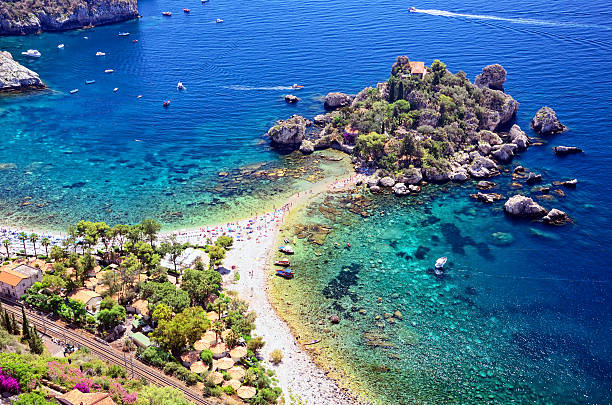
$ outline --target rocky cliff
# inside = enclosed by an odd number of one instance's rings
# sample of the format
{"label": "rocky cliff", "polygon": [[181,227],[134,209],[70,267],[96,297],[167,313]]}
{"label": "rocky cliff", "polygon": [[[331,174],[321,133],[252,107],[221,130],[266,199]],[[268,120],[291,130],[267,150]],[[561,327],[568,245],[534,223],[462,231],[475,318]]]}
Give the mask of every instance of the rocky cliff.
{"label": "rocky cliff", "polygon": [[35,33],[43,31],[60,31],[94,25],[100,25],[119,22],[138,17],[137,0],[0,0],[0,35],[15,35]]}
{"label": "rocky cliff", "polygon": [[14,61],[11,54],[8,52],[0,52],[0,92],[13,91],[19,91],[45,87],[38,74]]}

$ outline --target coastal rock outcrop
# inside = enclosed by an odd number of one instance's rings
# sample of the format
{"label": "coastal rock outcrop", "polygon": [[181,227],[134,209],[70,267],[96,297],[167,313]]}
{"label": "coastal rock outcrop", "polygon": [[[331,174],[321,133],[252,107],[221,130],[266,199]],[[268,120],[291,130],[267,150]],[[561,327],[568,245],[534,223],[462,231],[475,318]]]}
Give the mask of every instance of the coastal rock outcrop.
{"label": "coastal rock outcrop", "polygon": [[137,0],[58,0],[47,2],[30,2],[26,0],[0,1],[0,35],[16,35],[36,33],[42,31],[60,31],[78,28],[108,24],[124,21],[138,17]]}
{"label": "coastal rock outcrop", "polygon": [[314,144],[309,140],[304,139],[300,145],[299,150],[304,154],[310,154],[314,152],[315,148],[314,149]]}
{"label": "coastal rock outcrop", "polygon": [[528,197],[521,195],[516,195],[509,198],[504,205],[504,211],[508,214],[512,216],[524,218],[540,218],[546,215],[547,213],[546,209],[541,206]]}
{"label": "coastal rock outcrop", "polygon": [[379,185],[383,187],[393,187],[395,183],[395,181],[392,177],[388,176],[384,176],[386,177],[381,178],[379,182]]}
{"label": "coastal rock outcrop", "polygon": [[514,156],[514,152],[517,148],[516,144],[509,143],[511,144],[505,144],[499,145],[491,149],[491,155],[497,160],[502,163],[508,163],[512,160]]}
{"label": "coastal rock outcrop", "polygon": [[561,133],[567,130],[567,127],[560,123],[555,111],[549,107],[545,106],[539,109],[533,118],[531,122],[531,128],[535,131],[541,135],[551,135]]}
{"label": "coastal rock outcrop", "polygon": [[346,94],[339,92],[331,92],[326,95],[324,101],[324,108],[328,110],[333,110],[350,105],[352,100],[350,96]]}
{"label": "coastal rock outcrop", "polygon": [[406,184],[410,184],[415,185],[421,182],[423,177],[421,171],[416,168],[412,167],[410,168],[404,169],[398,177],[396,181]]}
{"label": "coastal rock outcrop", "polygon": [[496,64],[486,66],[482,69],[482,73],[476,76],[474,84],[479,87],[487,87],[491,89],[496,90],[504,91],[503,85],[506,80],[506,76],[507,72],[500,64]]}
{"label": "coastal rock outcrop", "polygon": [[519,151],[525,150],[529,145],[530,141],[528,137],[524,131],[515,123],[511,128],[509,132],[509,136],[511,143],[515,144]]}
{"label": "coastal rock outcrop", "polygon": [[45,87],[38,74],[15,61],[10,53],[0,51],[0,92],[7,91],[19,91],[31,89],[41,88]]}
{"label": "coastal rock outcrop", "polygon": [[431,182],[438,183],[442,183],[446,182],[450,180],[450,173],[444,169],[431,166],[433,167],[428,167],[422,168],[423,177],[426,181]]}
{"label": "coastal rock outcrop", "polygon": [[480,124],[482,129],[494,131],[514,118],[519,106],[519,103],[509,95],[500,90],[492,90],[488,88],[483,88],[483,96],[484,94],[483,104],[486,108]]}
{"label": "coastal rock outcrop", "polygon": [[553,147],[554,153],[558,156],[565,156],[571,154],[575,154],[584,152],[583,151],[583,150],[577,147],[571,146],[555,146],[557,147]]}
{"label": "coastal rock outcrop", "polygon": [[307,126],[311,125],[311,122],[303,117],[298,115],[293,115],[292,117],[286,120],[279,120],[276,125],[269,129],[267,134],[270,138],[273,145],[282,148],[290,148],[295,149],[301,144],[304,138],[306,129]]}
{"label": "coastal rock outcrop", "polygon": [[393,187],[393,192],[395,195],[402,196],[409,194],[410,192],[409,190],[404,183],[396,183]]}
{"label": "coastal rock outcrop", "polygon": [[489,177],[499,172],[496,164],[491,159],[481,156],[476,156],[470,165],[467,170],[470,175],[476,179]]}

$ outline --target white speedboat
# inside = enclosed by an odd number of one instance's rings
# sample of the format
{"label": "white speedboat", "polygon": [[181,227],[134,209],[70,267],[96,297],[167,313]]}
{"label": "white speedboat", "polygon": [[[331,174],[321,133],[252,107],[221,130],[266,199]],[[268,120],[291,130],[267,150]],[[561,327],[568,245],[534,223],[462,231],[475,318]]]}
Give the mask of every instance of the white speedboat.
{"label": "white speedboat", "polygon": [[115,88],[114,87],[113,92],[117,92],[118,90],[118,88]]}
{"label": "white speedboat", "polygon": [[104,52],[98,51],[97,53],[96,51],[96,56],[106,56],[106,53]]}
{"label": "white speedboat", "polygon": [[72,89],[74,90],[70,90],[70,94],[74,94],[78,92],[80,90],[78,89]]}
{"label": "white speedboat", "polygon": [[131,34],[128,32],[121,32],[117,35],[120,36],[128,36]]}
{"label": "white speedboat", "polygon": [[178,82],[177,85],[177,90],[185,90],[186,88],[183,84],[182,82]]}
{"label": "white speedboat", "polygon": [[42,55],[41,54],[38,50],[31,49],[26,50],[28,51],[22,52],[22,55],[30,57],[38,58]]}
{"label": "white speedboat", "polygon": [[112,69],[107,69],[103,72],[108,73],[112,73],[115,71]]}
{"label": "white speedboat", "polygon": [[447,261],[448,260],[447,257],[441,257],[437,259],[435,263],[435,269],[439,270],[443,269],[443,268]]}
{"label": "white speedboat", "polygon": [[223,21],[223,19],[219,18],[217,18],[216,21],[216,23],[222,23]]}
{"label": "white speedboat", "polygon": [[409,12],[415,12],[418,10],[414,7],[410,7],[409,10]]}
{"label": "white speedboat", "polygon": [[59,49],[63,49],[64,48],[64,44],[60,44],[56,47]]}

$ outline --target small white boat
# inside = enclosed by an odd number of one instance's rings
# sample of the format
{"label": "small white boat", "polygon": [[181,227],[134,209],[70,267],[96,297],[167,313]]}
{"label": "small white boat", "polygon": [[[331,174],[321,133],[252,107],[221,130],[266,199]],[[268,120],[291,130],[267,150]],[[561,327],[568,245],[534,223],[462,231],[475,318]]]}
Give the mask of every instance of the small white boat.
{"label": "small white boat", "polygon": [[118,88],[115,88],[114,87],[113,92],[117,92],[118,90]]}
{"label": "small white boat", "polygon": [[88,38],[89,40],[88,36],[84,36],[83,38],[87,40]]}
{"label": "small white boat", "polygon": [[80,90],[78,89],[72,89],[74,90],[70,90],[70,94],[74,94],[78,92]]}
{"label": "small white boat", "polygon": [[222,23],[223,21],[223,19],[219,18],[217,18],[216,21],[216,23]]}
{"label": "small white boat", "polygon": [[178,82],[177,85],[177,90],[185,90],[186,88],[183,84],[182,82]]}
{"label": "small white boat", "polygon": [[120,36],[128,36],[131,34],[128,32],[121,32],[117,35]]}
{"label": "small white boat", "polygon": [[443,268],[447,261],[448,260],[447,257],[441,257],[437,259],[435,263],[435,269],[437,269],[439,270]]}
{"label": "small white boat", "polygon": [[59,49],[63,49],[64,48],[64,44],[60,44],[56,47]]}
{"label": "small white boat", "polygon": [[41,54],[38,50],[31,49],[26,50],[28,51],[22,52],[22,55],[30,57],[38,58],[42,55]]}
{"label": "small white boat", "polygon": [[96,56],[106,56],[106,53],[104,52],[98,51],[97,53],[96,51]]}
{"label": "small white boat", "polygon": [[415,7],[410,7],[409,10],[409,12],[416,12],[417,11]]}
{"label": "small white boat", "polygon": [[103,72],[108,73],[112,73],[115,71],[112,69],[107,69]]}

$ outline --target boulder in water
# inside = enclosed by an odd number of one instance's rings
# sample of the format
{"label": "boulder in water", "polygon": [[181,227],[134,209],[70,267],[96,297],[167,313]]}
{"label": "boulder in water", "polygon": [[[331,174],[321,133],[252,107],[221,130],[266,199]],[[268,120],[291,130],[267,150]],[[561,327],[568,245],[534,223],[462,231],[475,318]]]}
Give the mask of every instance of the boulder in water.
{"label": "boulder in water", "polygon": [[539,109],[533,118],[531,122],[531,128],[535,131],[541,135],[551,135],[561,133],[567,130],[567,127],[562,124],[557,117],[556,112],[550,107],[545,106]]}
{"label": "boulder in water", "polygon": [[286,120],[279,120],[276,125],[269,129],[267,133],[271,140],[273,145],[277,147],[295,149],[301,144],[304,138],[307,125],[308,127],[312,123],[300,115],[293,115],[292,117]]}
{"label": "boulder in water", "polygon": [[299,150],[304,154],[310,154],[314,152],[314,145],[310,140],[306,140],[306,139],[301,142]]}
{"label": "boulder in water", "polygon": [[577,147],[571,146],[555,146],[557,147],[553,147],[554,153],[558,156],[566,156],[570,154],[575,154],[584,152],[583,151],[583,150]]}
{"label": "boulder in water", "polygon": [[549,211],[547,215],[542,218],[542,220],[545,224],[554,225],[563,225],[566,223],[570,222],[570,220],[566,213],[560,210],[554,208]]}
{"label": "boulder in water", "polygon": [[39,89],[45,87],[38,74],[13,60],[11,53],[0,51],[0,92],[7,91],[21,91],[33,89]]}
{"label": "boulder in water", "polygon": [[336,109],[350,105],[352,100],[350,96],[344,93],[338,92],[331,92],[326,95],[324,101],[324,108],[328,110],[332,110]]}
{"label": "boulder in water", "polygon": [[538,218],[542,217],[547,214],[547,210],[535,202],[531,198],[521,195],[516,195],[509,198],[504,205],[504,211],[508,214],[512,216],[524,218]]}

